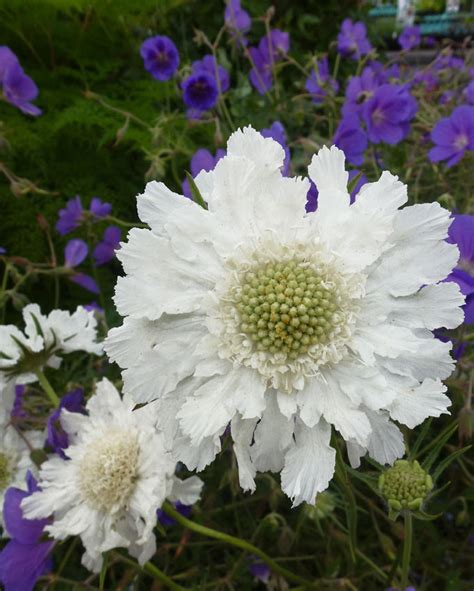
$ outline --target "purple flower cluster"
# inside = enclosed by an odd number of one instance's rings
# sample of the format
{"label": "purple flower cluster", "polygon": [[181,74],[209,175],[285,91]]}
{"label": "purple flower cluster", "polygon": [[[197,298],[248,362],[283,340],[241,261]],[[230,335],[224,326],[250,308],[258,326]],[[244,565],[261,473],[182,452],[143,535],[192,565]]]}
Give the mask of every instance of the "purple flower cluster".
{"label": "purple flower cluster", "polygon": [[76,196],[68,201],[65,208],[59,210],[59,218],[56,224],[56,229],[62,236],[66,235],[79,227],[86,218],[89,215],[96,219],[100,219],[110,215],[113,206],[109,203],[103,202],[99,198],[95,197],[91,198],[90,206],[88,211],[83,208],[80,196]]}
{"label": "purple flower cluster", "polygon": [[[363,70],[360,76],[352,77],[347,85],[345,102],[342,109],[343,121],[350,115],[356,115],[365,126],[368,140],[375,144],[383,142],[389,144],[397,144],[409,134],[410,124],[418,109],[418,105],[407,84],[398,84],[387,82],[388,78],[398,75],[396,70],[388,72],[379,68],[378,62],[374,62]],[[351,144],[349,140],[338,146],[357,155],[348,158],[355,165],[361,164],[361,157],[357,153],[363,152],[365,140],[359,129],[353,138],[357,142],[355,146]],[[355,128],[354,119],[351,119],[349,123],[343,125],[343,131],[346,131],[348,127]]]}
{"label": "purple flower cluster", "polygon": [[145,40],[141,46],[140,53],[143,59],[145,69],[157,80],[162,81],[166,81],[171,79],[179,66],[180,59],[178,51],[174,43],[169,37],[158,35]]}
{"label": "purple flower cluster", "polygon": [[367,30],[365,24],[359,21],[354,23],[351,19],[347,18],[343,22],[337,38],[337,47],[339,52],[343,56],[358,60],[372,51],[372,46],[367,37]]}
{"label": "purple flower cluster", "polygon": [[429,152],[429,158],[431,162],[435,162],[446,161],[446,166],[450,167],[456,164],[462,159],[466,152],[474,150],[474,107],[463,105],[454,109],[450,116],[442,119],[435,125],[431,133],[431,139],[435,145]]}
{"label": "purple flower cluster", "polygon": [[36,99],[38,95],[38,89],[35,83],[24,71],[16,55],[6,46],[0,46],[0,85],[5,100],[26,114],[34,116],[38,116],[43,112],[31,102]]}
{"label": "purple flower cluster", "polygon": [[277,29],[272,29],[269,34],[261,38],[257,47],[253,47],[249,48],[249,53],[253,66],[249,74],[250,81],[254,88],[262,95],[269,91],[273,84],[273,72],[274,64],[278,62],[289,50],[289,34]]}
{"label": "purple flower cluster", "polygon": [[184,102],[189,109],[188,114],[189,118],[199,118],[202,113],[214,107],[220,94],[226,92],[230,86],[230,81],[228,71],[217,63],[214,55],[207,55],[200,60],[193,62],[191,73],[181,84]]}
{"label": "purple flower cluster", "polygon": [[315,60],[312,71],[305,84],[305,88],[311,95],[313,102],[317,104],[324,102],[325,99],[328,93],[337,93],[339,86],[337,81],[330,76],[328,60],[327,56],[323,56],[322,58]]}
{"label": "purple flower cluster", "polygon": [[3,511],[5,527],[11,539],[0,553],[0,579],[6,591],[32,591],[39,577],[51,572],[52,568],[51,553],[54,545],[53,541],[42,541],[43,531],[48,522],[48,519],[28,520],[22,516],[21,501],[38,490],[37,483],[29,472],[27,478],[27,492],[13,487],[6,490]]}

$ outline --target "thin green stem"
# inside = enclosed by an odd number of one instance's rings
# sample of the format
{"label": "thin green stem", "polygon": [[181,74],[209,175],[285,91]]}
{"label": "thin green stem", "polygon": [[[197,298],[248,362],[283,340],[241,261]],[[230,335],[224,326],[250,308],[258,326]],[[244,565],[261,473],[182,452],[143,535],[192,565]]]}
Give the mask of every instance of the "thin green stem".
{"label": "thin green stem", "polygon": [[310,587],[314,587],[314,583],[303,578],[295,574],[281,566],[274,560],[257,547],[244,540],[196,523],[184,517],[167,502],[161,507],[168,515],[187,528],[200,534],[217,539],[242,549],[249,553],[260,557],[270,568],[274,572],[281,575],[290,581]]}
{"label": "thin green stem", "polygon": [[402,560],[402,567],[401,588],[404,589],[408,586],[409,580],[409,573],[411,556],[412,544],[413,530],[412,515],[410,511],[406,511],[404,515],[404,540]]}
{"label": "thin green stem", "polygon": [[55,391],[46,377],[42,370],[36,368],[35,372],[34,372],[43,389],[48,396],[50,400],[55,407],[59,405],[60,400]]}
{"label": "thin green stem", "polygon": [[336,465],[335,474],[336,480],[341,487],[345,495],[347,504],[346,511],[349,536],[349,547],[352,560],[355,564],[356,560],[357,540],[357,507],[353,491],[349,479],[345,464],[339,449],[336,449]]}
{"label": "thin green stem", "polygon": [[174,591],[186,591],[186,589],[180,585],[175,582],[156,566],[149,562],[145,563],[142,567],[132,560],[129,559],[122,555],[117,553],[116,555],[120,558],[121,561],[128,564],[138,570],[140,570],[140,568],[155,579],[163,583],[170,589]]}

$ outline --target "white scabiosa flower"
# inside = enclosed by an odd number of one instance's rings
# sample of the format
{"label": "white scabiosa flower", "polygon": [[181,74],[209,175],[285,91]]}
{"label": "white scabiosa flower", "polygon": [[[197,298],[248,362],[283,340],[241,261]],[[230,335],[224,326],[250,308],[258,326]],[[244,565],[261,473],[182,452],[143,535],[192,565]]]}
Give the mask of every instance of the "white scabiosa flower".
{"label": "white scabiosa flower", "polygon": [[195,180],[209,210],[152,181],[138,198],[138,215],[151,229],[133,229],[118,253],[126,275],[118,279],[114,301],[120,314],[126,317],[122,326],[111,330],[104,349],[123,369],[124,388],[138,402],[157,400],[161,424],[175,441],[175,454],[190,468],[203,469],[220,449],[220,437],[230,421],[242,488],[254,491],[256,471],[281,472],[282,488],[294,503],[314,503],[317,492],[325,490],[334,472],[335,452],[330,445],[332,426],[344,437],[354,465],[366,451],[381,464],[391,463],[404,454],[403,436],[391,418],[413,428],[427,417],[443,414],[450,403],[441,380],[452,372],[451,345],[435,339],[431,331],[440,326],[452,328],[462,323],[462,297],[456,284],[441,283],[456,263],[459,251],[445,241],[451,215],[436,202],[398,209],[407,202],[407,187],[388,172],[362,188],[351,206],[342,150],[323,148],[313,159],[308,171],[320,194],[317,212],[305,214],[309,179],[282,177],[281,170],[285,154],[279,144],[248,127],[230,136],[226,155],[211,172],[201,172]]}
{"label": "white scabiosa flower", "polygon": [[80,305],[74,313],[62,310],[54,310],[46,316],[42,314],[37,304],[29,304],[23,310],[23,317],[25,325],[24,332],[13,325],[6,325],[0,326],[0,387],[13,379],[19,384],[32,382],[37,379],[34,373],[35,369],[41,369],[46,366],[57,368],[61,362],[61,355],[77,351],[83,351],[99,355],[102,351],[102,345],[96,342],[97,336],[97,323],[93,311],[88,311]]}
{"label": "white scabiosa flower", "polygon": [[37,472],[36,467],[31,457],[31,452],[35,449],[43,448],[45,438],[43,433],[39,431],[27,431],[23,433],[17,432],[14,427],[9,425],[0,427],[0,525],[3,525],[3,509],[5,493],[9,487],[25,488],[25,481],[27,472],[31,471],[33,475]]}
{"label": "white scabiosa flower", "polygon": [[98,572],[102,564],[102,553],[117,547],[124,547],[143,564],[152,556],[156,548],[153,530],[157,521],[157,510],[166,498],[192,504],[198,499],[203,482],[195,476],[182,482],[174,476],[175,464],[164,446],[164,438],[155,428],[155,417],[147,407],[133,411],[134,403],[126,396],[122,399],[112,383],[105,379],[97,384],[97,391],[87,403],[88,415],[62,410],[60,422],[68,437],[67,459],[53,456],[41,465],[38,484],[41,490],[22,501],[23,514],[29,519],[52,516],[52,523],[44,529],[54,538],[62,540],[71,535],[80,535],[84,546],[83,564],[92,571]]}

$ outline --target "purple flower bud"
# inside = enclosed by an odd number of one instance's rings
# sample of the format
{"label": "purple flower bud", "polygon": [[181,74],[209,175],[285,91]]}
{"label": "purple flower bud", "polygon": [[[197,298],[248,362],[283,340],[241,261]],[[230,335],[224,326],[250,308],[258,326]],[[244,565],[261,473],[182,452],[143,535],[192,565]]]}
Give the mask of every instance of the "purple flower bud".
{"label": "purple flower bud", "polygon": [[83,217],[83,209],[81,199],[78,195],[67,202],[66,207],[63,209],[59,210],[59,218],[56,224],[56,230],[63,236],[71,232],[79,226]]}
{"label": "purple flower bud", "polygon": [[84,288],[92,293],[99,294],[100,290],[96,282],[93,278],[86,274],[82,273],[78,273],[73,275],[69,278],[72,282]]}
{"label": "purple flower bud", "polygon": [[65,266],[73,268],[82,263],[87,256],[88,252],[88,246],[83,240],[79,239],[71,239],[67,244],[65,248],[64,254]]}

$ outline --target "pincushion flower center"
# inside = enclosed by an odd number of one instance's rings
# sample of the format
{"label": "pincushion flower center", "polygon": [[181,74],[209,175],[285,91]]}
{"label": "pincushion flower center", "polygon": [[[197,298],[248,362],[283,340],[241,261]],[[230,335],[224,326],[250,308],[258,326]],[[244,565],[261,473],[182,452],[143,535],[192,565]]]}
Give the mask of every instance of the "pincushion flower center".
{"label": "pincushion flower center", "polygon": [[4,490],[8,485],[10,481],[11,475],[11,462],[9,457],[5,454],[0,452],[0,490]]}
{"label": "pincushion flower center", "polygon": [[139,444],[135,434],[117,430],[113,430],[103,437],[90,444],[87,449],[79,468],[79,481],[82,492],[87,502],[96,510],[109,512],[123,508],[134,491],[138,477],[139,459]]}
{"label": "pincushion flower center", "polygon": [[301,355],[306,354],[311,346],[329,341],[338,319],[338,306],[335,299],[334,286],[330,287],[325,283],[324,278],[313,269],[307,266],[299,265],[295,260],[281,263],[270,263],[249,271],[243,276],[239,290],[236,306],[240,316],[240,329],[254,344],[256,350],[273,354],[281,353],[293,361]]}

